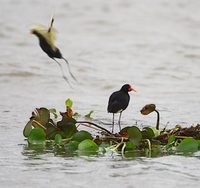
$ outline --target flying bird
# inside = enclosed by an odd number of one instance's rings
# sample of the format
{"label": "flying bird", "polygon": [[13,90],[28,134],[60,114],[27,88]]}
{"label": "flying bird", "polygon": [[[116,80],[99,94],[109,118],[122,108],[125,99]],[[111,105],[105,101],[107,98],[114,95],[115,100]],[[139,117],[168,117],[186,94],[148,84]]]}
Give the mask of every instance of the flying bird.
{"label": "flying bird", "polygon": [[62,59],[65,61],[68,67],[68,69],[69,73],[74,80],[77,81],[75,77],[72,73],[70,69],[70,66],[68,61],[63,56],[59,49],[55,46],[56,34],[54,27],[53,29],[54,18],[52,18],[51,21],[51,23],[48,29],[45,28],[45,27],[38,25],[32,27],[31,32],[33,34],[38,37],[39,41],[39,44],[43,51],[52,59],[58,64],[61,70],[63,78],[70,84],[68,79],[64,74],[64,72],[61,65],[55,58]]}
{"label": "flying bird", "polygon": [[137,91],[130,86],[132,85],[127,84],[123,85],[119,91],[113,92],[109,98],[107,110],[109,113],[113,113],[112,131],[113,134],[114,128],[114,117],[115,113],[120,113],[118,122],[119,126],[119,130],[121,131],[121,126],[120,122],[122,113],[128,106],[130,100],[130,96],[129,96],[128,92],[132,91],[136,91],[135,92]]}

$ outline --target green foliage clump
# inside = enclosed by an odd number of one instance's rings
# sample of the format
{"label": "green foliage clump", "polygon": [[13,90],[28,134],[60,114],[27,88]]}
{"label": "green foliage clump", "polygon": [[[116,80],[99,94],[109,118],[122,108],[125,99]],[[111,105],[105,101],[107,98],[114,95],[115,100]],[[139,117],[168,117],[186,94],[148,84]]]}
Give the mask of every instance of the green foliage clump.
{"label": "green foliage clump", "polygon": [[[49,109],[43,107],[41,108],[36,108],[29,120],[25,126],[23,132],[24,137],[26,137],[30,146],[45,146],[50,145],[68,154],[81,155],[92,155],[103,154],[113,152],[120,154],[124,157],[147,156],[149,157],[167,154],[193,153],[200,149],[200,125],[193,127],[185,128],[181,128],[181,126],[176,126],[175,128],[167,130],[159,130],[159,113],[156,109],[156,106],[152,104],[146,106],[140,111],[145,115],[155,111],[158,115],[156,127],[145,127],[141,130],[136,126],[128,126],[122,129],[119,133],[113,134],[108,130],[90,121],[78,121],[77,118],[82,116],[75,114],[72,109],[73,102],[70,98],[65,101],[66,108],[66,112],[60,112],[60,118],[55,108]],[[91,115],[94,111],[91,111],[83,117],[92,120]],[[95,137],[90,131],[91,129],[98,132]],[[80,126],[84,126],[86,130],[80,128]]]}

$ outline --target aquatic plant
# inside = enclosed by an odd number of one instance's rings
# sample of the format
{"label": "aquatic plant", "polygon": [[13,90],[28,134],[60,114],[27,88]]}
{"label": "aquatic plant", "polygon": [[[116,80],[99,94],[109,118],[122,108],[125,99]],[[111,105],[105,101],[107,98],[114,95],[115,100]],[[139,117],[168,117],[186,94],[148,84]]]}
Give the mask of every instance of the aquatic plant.
{"label": "aquatic plant", "polygon": [[23,130],[23,134],[27,139],[29,147],[36,146],[43,146],[47,147],[49,144],[54,147],[69,155],[103,155],[106,153],[114,153],[124,156],[122,157],[147,156],[152,157],[152,156],[168,154],[192,153],[198,151],[200,148],[200,125],[192,126],[187,128],[183,128],[179,125],[178,125],[171,129],[165,130],[167,129],[159,130],[159,120],[160,116],[155,104],[149,104],[144,106],[141,111],[142,115],[147,115],[155,111],[157,114],[157,118],[156,127],[144,127],[141,131],[136,125],[124,127],[119,133],[114,134],[105,128],[93,122],[92,121],[91,115],[94,111],[90,111],[87,115],[83,116],[87,121],[78,119],[82,117],[77,112],[73,113],[73,102],[70,98],[65,101],[66,111],[58,114],[56,108],[49,109],[42,107],[35,110]]}

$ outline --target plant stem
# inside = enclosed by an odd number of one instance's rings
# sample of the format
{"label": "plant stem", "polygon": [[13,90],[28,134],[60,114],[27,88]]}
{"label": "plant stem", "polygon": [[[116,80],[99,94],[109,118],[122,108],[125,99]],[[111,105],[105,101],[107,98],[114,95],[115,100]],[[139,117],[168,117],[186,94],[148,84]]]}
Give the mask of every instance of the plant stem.
{"label": "plant stem", "polygon": [[[35,127],[36,129],[37,126],[41,128],[45,130],[46,130],[46,126],[45,128],[42,124],[35,120],[34,119],[32,123],[33,127]],[[36,127],[35,124],[37,125]]]}
{"label": "plant stem", "polygon": [[105,141],[109,140],[114,141],[119,141],[123,139],[123,140],[127,141],[129,139],[125,137],[108,136],[102,136],[104,137],[99,137],[100,140]]}
{"label": "plant stem", "polygon": [[151,143],[149,139],[145,139],[143,140],[147,142],[149,151],[151,151]]}
{"label": "plant stem", "polygon": [[124,142],[121,152],[122,153],[122,157],[125,158],[124,153],[125,155],[126,142]]}
{"label": "plant stem", "polygon": [[156,129],[159,130],[160,115],[159,113],[155,108],[155,112],[157,113],[157,118]]}
{"label": "plant stem", "polygon": [[101,129],[102,130],[103,130],[109,134],[112,135],[112,133],[106,129],[92,122],[86,121],[77,121],[76,123],[84,124],[85,123],[90,124]]}
{"label": "plant stem", "polygon": [[93,125],[85,124],[79,124],[77,127],[78,129],[79,125],[82,125],[86,127],[91,128],[97,131],[102,131],[102,129],[95,127],[91,126]]}

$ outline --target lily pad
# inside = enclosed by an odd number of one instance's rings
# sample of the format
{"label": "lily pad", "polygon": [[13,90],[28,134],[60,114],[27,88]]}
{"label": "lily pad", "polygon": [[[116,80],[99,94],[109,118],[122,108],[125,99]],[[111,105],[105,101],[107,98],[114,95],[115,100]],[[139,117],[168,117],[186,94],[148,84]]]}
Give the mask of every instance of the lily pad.
{"label": "lily pad", "polygon": [[133,142],[129,141],[127,141],[126,144],[125,150],[128,151],[133,151],[136,147],[136,146]]}
{"label": "lily pad", "polygon": [[178,152],[184,152],[182,153],[189,152],[194,152],[198,151],[198,145],[199,145],[197,140],[196,140],[192,138],[186,138],[181,141],[181,142],[176,148]]}
{"label": "lily pad", "polygon": [[29,144],[36,145],[45,145],[46,135],[43,129],[39,128],[36,128],[32,129],[28,137],[28,140]]}
{"label": "lily pad", "polygon": [[79,142],[84,141],[82,140],[88,139],[92,140],[93,139],[92,135],[88,132],[83,130],[76,132],[73,137],[73,140],[75,140]]}
{"label": "lily pad", "polygon": [[88,154],[86,153],[91,154],[89,153],[93,154],[97,152],[98,150],[98,146],[93,140],[87,139],[85,140],[84,140],[81,142],[80,143],[78,146],[78,150],[84,154]]}
{"label": "lily pad", "polygon": [[78,148],[79,142],[77,141],[73,141],[75,140],[68,142],[70,143],[65,144],[65,150],[68,152],[73,152],[77,150]]}
{"label": "lily pad", "polygon": [[130,127],[127,129],[128,137],[131,142],[137,146],[141,140],[142,138],[142,134],[138,127],[134,126],[133,126],[131,127]]}

